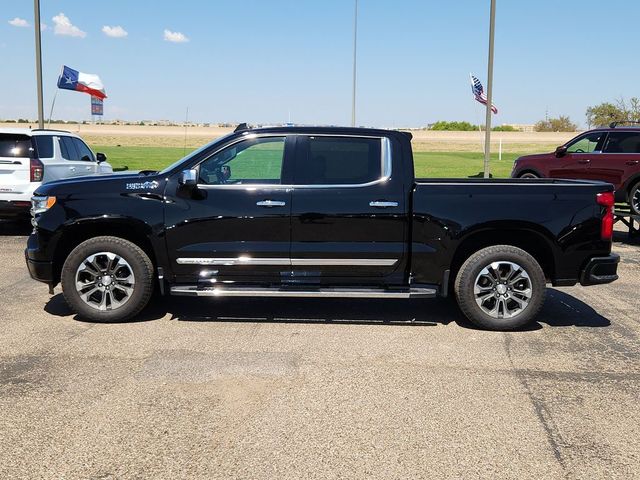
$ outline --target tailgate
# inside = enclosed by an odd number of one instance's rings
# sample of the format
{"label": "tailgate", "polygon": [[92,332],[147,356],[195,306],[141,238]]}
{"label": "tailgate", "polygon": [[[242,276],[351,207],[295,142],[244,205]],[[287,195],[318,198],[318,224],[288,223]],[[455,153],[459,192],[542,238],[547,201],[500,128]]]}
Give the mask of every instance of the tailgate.
{"label": "tailgate", "polygon": [[20,194],[28,191],[30,186],[30,158],[32,154],[32,148],[31,139],[29,136],[17,134],[0,134],[0,199],[4,199],[9,194]]}

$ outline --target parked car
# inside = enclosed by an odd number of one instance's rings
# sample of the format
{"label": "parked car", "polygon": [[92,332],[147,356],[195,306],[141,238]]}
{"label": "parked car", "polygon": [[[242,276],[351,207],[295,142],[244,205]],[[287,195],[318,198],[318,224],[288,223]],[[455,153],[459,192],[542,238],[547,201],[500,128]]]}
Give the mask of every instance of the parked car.
{"label": "parked car", "polygon": [[611,253],[613,186],[607,183],[569,180],[437,180],[415,179],[410,134],[396,131],[331,127],[278,127],[250,129],[242,128],[207,145],[162,171],[51,182],[38,188],[33,199],[34,228],[25,252],[31,276],[53,288],[61,281],[65,299],[77,314],[93,321],[120,321],[133,317],[145,307],[155,287],[163,294],[211,297],[338,297],[394,299],[444,297],[453,289],[462,310],[475,324],[491,329],[513,329],[532,321],[542,306],[546,283],[558,286],[605,284],[615,280],[619,257]]}
{"label": "parked car", "polygon": [[629,203],[634,214],[640,215],[640,128],[620,125],[615,121],[607,128],[594,129],[581,134],[559,147],[552,153],[522,156],[515,161],[512,173],[512,178],[559,178],[599,180],[613,184],[615,188],[615,201]]}
{"label": "parked car", "polygon": [[96,156],[80,137],[72,133],[64,131],[20,128],[1,128],[0,133],[0,218],[8,218],[22,216],[27,217],[31,204],[31,198],[36,189],[42,184],[50,181],[89,175],[113,173],[112,167],[106,161],[106,155],[99,153]]}

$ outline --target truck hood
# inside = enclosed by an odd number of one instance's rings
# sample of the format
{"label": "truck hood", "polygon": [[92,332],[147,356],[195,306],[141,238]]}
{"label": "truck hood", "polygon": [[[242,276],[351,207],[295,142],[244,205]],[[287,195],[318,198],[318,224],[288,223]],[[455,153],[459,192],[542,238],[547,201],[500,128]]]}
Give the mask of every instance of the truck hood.
{"label": "truck hood", "polygon": [[86,192],[95,194],[121,192],[126,193],[143,192],[158,193],[162,191],[160,187],[164,184],[164,178],[159,177],[157,172],[125,172],[113,174],[89,176],[53,181],[42,185],[36,190],[35,195],[41,195],[46,196],[78,193],[82,193]]}
{"label": "truck hood", "polygon": [[536,154],[526,155],[518,157],[516,161],[518,162],[522,161],[541,160],[549,159],[550,157],[555,155],[552,153],[539,153],[541,154]]}

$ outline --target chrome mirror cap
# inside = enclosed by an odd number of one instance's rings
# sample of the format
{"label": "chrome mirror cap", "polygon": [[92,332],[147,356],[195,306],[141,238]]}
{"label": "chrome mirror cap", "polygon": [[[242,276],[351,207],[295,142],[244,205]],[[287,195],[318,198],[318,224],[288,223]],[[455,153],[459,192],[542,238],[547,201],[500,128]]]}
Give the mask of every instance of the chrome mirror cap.
{"label": "chrome mirror cap", "polygon": [[191,169],[189,170],[185,170],[181,172],[179,180],[180,185],[187,186],[195,186],[197,183],[197,169]]}

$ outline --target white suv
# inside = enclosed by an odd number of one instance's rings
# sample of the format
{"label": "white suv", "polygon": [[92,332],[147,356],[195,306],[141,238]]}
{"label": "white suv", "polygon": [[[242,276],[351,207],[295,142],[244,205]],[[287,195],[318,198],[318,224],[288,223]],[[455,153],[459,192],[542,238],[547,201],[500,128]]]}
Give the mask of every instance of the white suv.
{"label": "white suv", "polygon": [[88,175],[109,174],[113,173],[111,165],[106,162],[106,155],[99,153],[96,156],[80,137],[70,132],[44,129],[8,128],[0,128],[0,218],[11,218],[28,214],[31,197],[38,186],[50,181]]}

